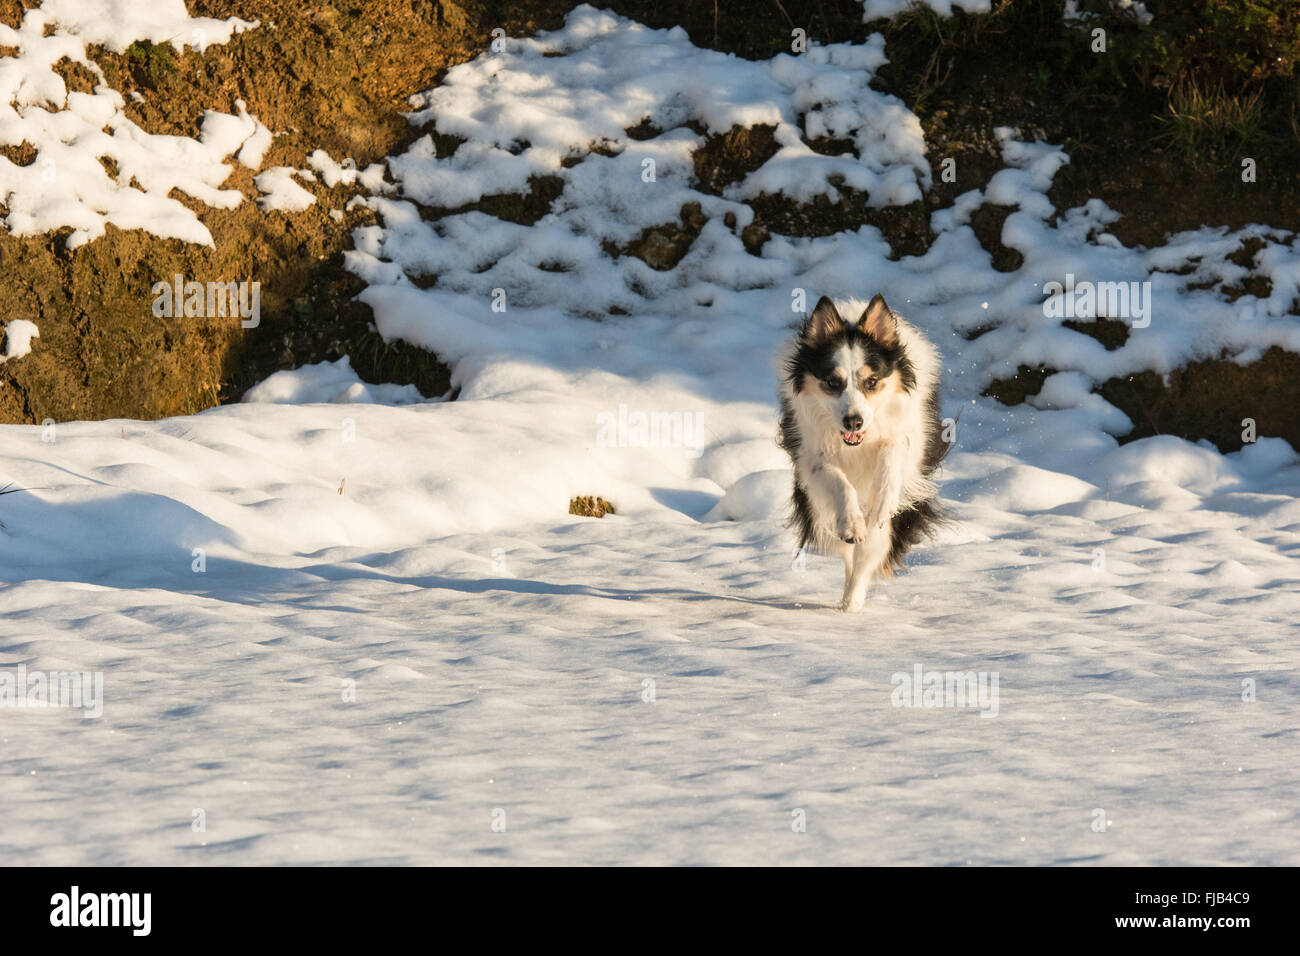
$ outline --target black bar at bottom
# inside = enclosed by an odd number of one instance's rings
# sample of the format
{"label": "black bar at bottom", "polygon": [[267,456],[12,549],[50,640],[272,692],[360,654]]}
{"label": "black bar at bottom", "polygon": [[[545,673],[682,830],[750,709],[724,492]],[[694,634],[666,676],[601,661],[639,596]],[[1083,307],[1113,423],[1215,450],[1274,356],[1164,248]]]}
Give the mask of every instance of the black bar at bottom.
{"label": "black bar at bottom", "polygon": [[1013,937],[1020,930],[1037,934],[1047,926],[1063,940],[1110,939],[1170,940],[1180,945],[1196,938],[1227,946],[1286,931],[1296,873],[1293,869],[1207,868],[908,869],[664,870],[509,869],[159,868],[12,868],[0,869],[0,905],[7,947],[22,941],[88,943],[111,937],[125,943],[200,941],[345,945],[350,941],[372,945],[393,932],[462,930],[490,945],[517,933],[534,941],[592,942],[617,948],[622,924],[629,944],[720,938],[732,944],[748,935],[770,944],[782,936],[814,945],[832,931],[865,941],[896,939],[939,945]]}

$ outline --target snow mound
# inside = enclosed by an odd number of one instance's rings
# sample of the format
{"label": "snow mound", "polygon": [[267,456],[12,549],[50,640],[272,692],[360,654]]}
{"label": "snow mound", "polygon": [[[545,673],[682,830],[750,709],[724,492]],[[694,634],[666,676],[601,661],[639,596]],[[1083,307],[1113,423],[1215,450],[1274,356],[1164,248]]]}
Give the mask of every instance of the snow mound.
{"label": "snow mound", "polygon": [[3,353],[0,357],[0,363],[13,359],[23,357],[31,352],[31,339],[39,337],[39,330],[36,324],[30,320],[16,319],[8,322],[4,329],[4,340]]}
{"label": "snow mound", "polygon": [[1049,510],[1068,503],[1078,502],[1096,494],[1096,487],[1074,477],[1023,464],[1017,464],[997,471],[985,478],[968,493],[967,500],[973,503],[985,503],[1000,507],[1011,504],[1017,511],[1027,513]]}
{"label": "snow mound", "polygon": [[156,44],[169,43],[179,52],[191,46],[201,53],[210,45],[226,44],[233,35],[258,26],[258,21],[246,21],[236,17],[220,20],[204,17],[189,17],[184,0],[149,0],[148,4],[127,0],[41,0],[40,11],[48,20],[89,44],[97,44],[119,54],[134,42],[144,40]]}
{"label": "snow mound", "polygon": [[779,516],[788,510],[792,485],[792,476],[789,468],[785,468],[752,473],[731,484],[723,498],[707,516],[705,520],[759,521]]}
{"label": "snow mound", "polygon": [[262,194],[257,200],[260,208],[266,211],[299,212],[314,204],[315,197],[295,181],[295,177],[308,181],[315,180],[311,171],[297,169],[290,167],[279,166],[271,168],[254,177],[254,183]]}
{"label": "snow mound", "polygon": [[363,170],[357,168],[355,160],[346,158],[340,162],[336,161],[323,149],[317,149],[308,156],[308,164],[320,177],[321,182],[328,188],[334,188],[339,185],[350,186],[357,184],[372,192],[382,191],[385,187],[384,181],[385,167],[384,163],[373,163]]}
{"label": "snow mound", "polygon": [[245,393],[241,401],[249,403],[281,404],[344,403],[362,403],[404,405],[426,401],[414,385],[376,384],[363,382],[352,369],[349,358],[344,356],[334,362],[324,362],[275,373]]}
{"label": "snow mound", "polygon": [[1238,561],[1230,559],[1219,563],[1204,573],[1205,580],[1218,586],[1254,588],[1260,583],[1260,577]]}

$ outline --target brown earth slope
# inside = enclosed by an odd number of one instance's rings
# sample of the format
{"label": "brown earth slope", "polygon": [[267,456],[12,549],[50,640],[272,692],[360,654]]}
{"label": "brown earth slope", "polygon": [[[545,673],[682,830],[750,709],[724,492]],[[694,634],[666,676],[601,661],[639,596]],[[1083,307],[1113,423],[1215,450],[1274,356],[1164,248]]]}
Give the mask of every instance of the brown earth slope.
{"label": "brown earth slope", "polygon": [[[368,314],[349,301],[359,287],[341,268],[341,251],[365,213],[348,213],[342,225],[327,218],[355,190],[304,184],[319,200],[303,212],[264,214],[258,209],[252,171],[234,163],[227,187],[243,191],[246,201],[233,210],[215,210],[173,193],[197,213],[214,237],[213,249],[110,227],[106,236],[68,254],[61,234],[22,239],[0,234],[0,279],[8,291],[4,319],[32,318],[41,330],[33,353],[0,369],[0,421],[15,422],[121,417],[150,418],[193,412],[231,397],[273,370],[350,353],[364,357],[371,376],[415,382],[429,394],[446,390],[445,369],[421,350],[385,346],[368,328]],[[137,46],[122,54],[91,50],[110,83],[123,93],[140,92],[144,102],[128,104],[129,117],[149,132],[195,136],[204,109],[233,113],[239,99],[277,135],[262,166],[304,166],[306,156],[317,147],[363,166],[400,148],[413,135],[401,112],[410,93],[431,86],[445,67],[477,53],[470,13],[456,4],[439,0],[316,0],[310,7],[290,0],[189,0],[190,14],[262,20],[262,25],[204,53]],[[178,274],[202,282],[257,281],[261,284],[262,325],[246,331],[232,319],[156,318],[151,309],[154,282]],[[0,20],[17,26],[24,4],[0,2]]]}

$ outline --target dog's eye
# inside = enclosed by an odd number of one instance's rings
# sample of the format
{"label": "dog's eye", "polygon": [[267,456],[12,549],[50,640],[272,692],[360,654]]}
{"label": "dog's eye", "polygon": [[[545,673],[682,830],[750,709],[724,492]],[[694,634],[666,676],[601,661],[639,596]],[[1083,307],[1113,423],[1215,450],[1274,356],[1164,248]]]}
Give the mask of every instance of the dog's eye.
{"label": "dog's eye", "polygon": [[878,384],[878,379],[873,376],[867,379],[865,383],[865,387],[867,391],[874,390]]}
{"label": "dog's eye", "polygon": [[840,392],[845,388],[846,382],[840,375],[833,375],[826,380],[826,387],[833,392]]}

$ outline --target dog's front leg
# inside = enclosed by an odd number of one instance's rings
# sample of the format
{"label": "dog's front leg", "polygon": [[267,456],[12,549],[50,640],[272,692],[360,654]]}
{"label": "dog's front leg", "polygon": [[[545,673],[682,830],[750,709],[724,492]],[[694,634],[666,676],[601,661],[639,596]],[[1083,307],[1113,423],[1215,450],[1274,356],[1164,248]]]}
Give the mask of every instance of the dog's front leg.
{"label": "dog's front leg", "polygon": [[864,517],[858,493],[839,465],[822,459],[809,468],[803,482],[816,514],[827,516],[832,526],[829,530],[841,541],[838,551],[845,565],[845,578],[841,606],[842,610],[855,610],[861,606],[860,597],[855,608],[853,595],[863,590],[859,587],[859,552],[870,531]]}
{"label": "dog's front leg", "polygon": [[892,544],[892,527],[888,522],[884,524],[870,524],[865,539],[854,545],[851,566],[852,570],[847,583],[842,601],[842,611],[858,611],[863,607],[868,590],[873,579],[887,568],[888,558]]}
{"label": "dog's front leg", "polygon": [[845,561],[851,569],[846,584],[841,606],[844,611],[856,611],[862,609],[872,579],[886,567],[892,543],[892,517],[898,511],[902,494],[902,477],[904,458],[907,447],[906,442],[884,445],[879,450],[875,468],[871,478],[870,499],[863,508],[866,534],[854,544],[851,562]]}
{"label": "dog's front leg", "polygon": [[841,610],[849,610],[850,596],[853,592],[854,582],[855,557],[858,545],[842,544],[839,551],[844,564],[844,584],[841,602]]}
{"label": "dog's front leg", "polygon": [[831,516],[832,530],[836,537],[851,545],[866,538],[867,527],[857,492],[841,468],[836,464],[822,460],[812,465],[807,474],[805,485],[817,513]]}

